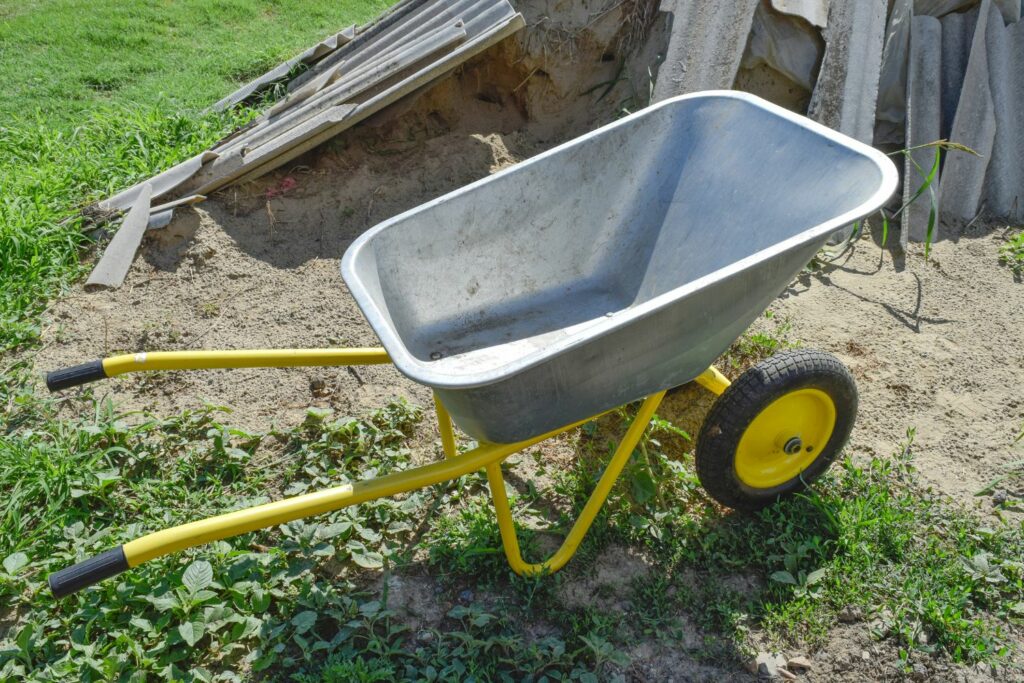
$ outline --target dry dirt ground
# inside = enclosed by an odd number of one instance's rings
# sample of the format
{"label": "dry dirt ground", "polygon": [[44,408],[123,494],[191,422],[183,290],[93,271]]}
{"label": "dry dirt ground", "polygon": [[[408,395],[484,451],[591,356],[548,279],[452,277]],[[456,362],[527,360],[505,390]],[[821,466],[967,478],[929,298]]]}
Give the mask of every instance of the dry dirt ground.
{"label": "dry dirt ground", "polygon": [[[184,349],[372,346],[378,343],[339,277],[339,258],[351,241],[378,222],[610,120],[638,100],[652,47],[638,48],[621,77],[619,51],[628,51],[631,25],[620,6],[558,15],[544,2],[522,3],[531,27],[513,46],[499,46],[409,105],[348,132],[280,172],[179,211],[171,225],[150,234],[122,289],[96,292],[75,289],[52,307],[35,364],[41,371],[120,352]],[[936,246],[927,262],[918,250],[897,258],[865,236],[845,255],[797,278],[772,306],[774,316],[757,321],[755,328],[775,334],[788,324],[788,339],[838,354],[853,370],[861,391],[860,414],[849,451],[857,457],[892,454],[911,427],[916,429],[917,463],[928,482],[961,502],[991,510],[990,499],[973,496],[1014,456],[1011,443],[1024,424],[1024,287],[997,263],[998,231],[988,230]],[[142,409],[165,415],[206,402],[232,407],[231,424],[254,430],[297,424],[310,406],[332,407],[340,414],[363,414],[400,395],[430,410],[430,393],[387,366],[349,368],[214,371],[125,376],[96,387],[124,410]],[[862,626],[843,626],[817,658],[808,680],[876,680],[895,675],[893,652],[880,651]],[[722,671],[698,663],[657,643],[640,643],[633,653],[635,678],[655,680],[748,680],[745,670]],[[566,580],[566,603],[597,599],[597,584],[624,585],[646,568],[643,560],[624,549],[608,554],[593,572]],[[671,395],[661,413],[693,431],[711,402],[706,393],[691,386]],[[391,590],[405,595],[427,621],[443,613],[428,577],[409,576]],[[435,455],[437,437],[429,413],[418,439],[427,458]],[[987,680],[985,673],[953,669],[933,673],[937,680]],[[556,442],[551,458],[571,457],[572,450]]]}
{"label": "dry dirt ground", "polygon": [[988,230],[937,244],[926,262],[920,247],[897,259],[864,237],[853,252],[795,280],[771,307],[777,318],[791,322],[791,336],[805,345],[833,352],[843,359],[856,377],[860,393],[859,418],[849,446],[855,454],[884,456],[891,453],[908,429],[914,429],[916,461],[923,476],[939,490],[966,504],[982,503],[973,495],[994,479],[1002,467],[1021,457],[1013,443],[1024,423],[1024,287],[998,262],[999,230]]}

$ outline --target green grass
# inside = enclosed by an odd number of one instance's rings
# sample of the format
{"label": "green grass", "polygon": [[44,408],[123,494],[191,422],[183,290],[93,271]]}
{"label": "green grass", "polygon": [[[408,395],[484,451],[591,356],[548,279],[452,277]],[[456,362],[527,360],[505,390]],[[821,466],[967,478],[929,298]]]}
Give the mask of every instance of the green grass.
{"label": "green grass", "polygon": [[[1024,505],[1024,498],[1015,495],[1011,492],[1016,489],[1019,494],[1020,489],[1015,485],[1024,480],[1024,458],[1006,464],[999,468],[999,473],[981,489],[974,494],[978,496],[993,495],[993,502],[1001,508]],[[1024,430],[1023,428],[1014,440],[1014,445],[1024,453]]]}
{"label": "green grass", "polygon": [[[885,249],[888,241],[890,220],[901,219],[910,206],[918,202],[928,202],[929,212],[924,243],[924,257],[927,262],[934,241],[938,215],[938,200],[936,189],[932,186],[936,178],[942,161],[943,153],[965,153],[980,157],[976,151],[964,145],[946,140],[939,140],[907,148],[888,153],[892,157],[903,157],[913,165],[917,180],[905,179],[905,181],[916,188],[910,198],[901,204],[899,208],[891,213],[884,208],[879,209],[878,214],[881,229],[880,246]],[[829,250],[839,254],[859,236],[867,223],[867,219],[854,223],[850,237],[837,250]],[[934,150],[932,161],[927,170],[915,160],[913,152],[923,149]],[[812,265],[817,261],[813,258]],[[903,225],[904,230],[909,228]]]}
{"label": "green grass", "polygon": [[[305,422],[287,431],[256,435],[231,428],[215,407],[166,419],[117,415],[110,405],[82,401],[77,420],[57,419],[58,403],[29,397],[27,384],[0,395],[7,407],[0,430],[0,487],[7,495],[0,512],[0,680],[128,680],[132,674],[188,680],[247,680],[256,675],[308,681],[375,680],[601,680],[629,666],[628,649],[639,640],[680,649],[686,622],[698,628],[704,644],[684,653],[699,661],[733,667],[750,652],[752,631],[786,648],[822,645],[841,614],[853,610],[876,637],[911,665],[936,658],[964,663],[1009,661],[1011,625],[1024,620],[1024,529],[980,519],[925,489],[915,477],[910,443],[892,457],[838,464],[812,491],[749,517],[724,511],[703,495],[689,457],[668,457],[691,447],[690,440],[662,420],[648,433],[570,567],[554,576],[526,580],[513,576],[504,560],[484,476],[475,475],[396,499],[386,499],[161,558],[59,602],[45,589],[45,574],[151,530],[275,498],[411,467],[410,434],[422,416],[417,408],[397,402],[364,419],[338,418],[327,410],[310,410]],[[556,492],[569,508],[549,519],[557,536],[580,510],[613,445],[607,435],[621,432],[629,418],[625,410],[579,432],[573,466],[557,472]],[[625,615],[611,614],[598,602],[567,606],[559,587],[583,579],[612,544],[634,547],[651,561],[651,571],[601,597],[627,602]],[[420,572],[425,560],[444,611],[443,623],[412,633],[381,585],[393,573]],[[527,559],[540,560],[543,531],[519,529]],[[543,502],[530,487],[511,501],[520,518]],[[530,623],[548,624],[545,637],[531,636]],[[468,585],[478,597],[461,597]]]}
{"label": "green grass", "polygon": [[81,257],[89,243],[89,221],[77,214],[83,206],[201,151],[246,117],[245,113],[200,118],[166,113],[156,107],[110,108],[93,113],[75,129],[54,128],[43,118],[13,127],[0,127],[0,157],[5,159],[0,171],[0,350],[11,349],[35,341],[39,335],[39,317],[48,300],[82,273]]}
{"label": "green grass", "polygon": [[256,75],[346,24],[366,21],[389,3],[379,1],[286,3],[261,0],[235,0],[140,3],[52,0],[0,10],[0,78],[6,85],[0,104],[0,284],[0,352],[34,342],[39,337],[39,317],[49,299],[81,274],[81,257],[89,244],[89,223],[78,216],[80,208],[203,150],[250,116],[250,112],[200,117],[194,114]]}
{"label": "green grass", "polygon": [[799,343],[791,339],[792,325],[788,319],[781,319],[772,311],[768,309],[754,326],[733,343],[719,363],[730,369],[737,375],[749,367],[777,352],[798,347]]}
{"label": "green grass", "polygon": [[1005,242],[1000,246],[999,255],[1000,262],[1011,270],[1018,277],[1024,274],[1024,230],[1020,230],[1014,235],[1006,238]]}
{"label": "green grass", "polygon": [[130,573],[64,601],[54,601],[45,585],[46,573],[136,536],[140,532],[254,504],[272,495],[353,480],[368,467],[382,474],[409,466],[409,451],[402,445],[410,427],[421,418],[418,410],[398,402],[363,420],[335,420],[314,410],[305,423],[285,434],[255,435],[228,428],[215,408],[129,425],[105,405],[98,405],[92,418],[73,422],[55,420],[50,405],[31,402],[36,429],[10,432],[0,438],[0,487],[6,494],[0,520],[0,603],[7,637],[0,637],[0,680],[137,680],[137,676],[197,680],[225,680],[261,671],[274,674],[308,665],[361,637],[360,629],[347,626],[353,619],[373,617],[384,610],[360,599],[354,581],[365,569],[380,569],[409,537],[428,497],[415,493],[400,501],[384,500],[281,527],[270,533],[251,534],[150,563],[144,571]]}
{"label": "green grass", "polygon": [[[906,665],[936,656],[965,664],[1005,661],[1014,646],[1009,626],[1024,621],[1024,526],[984,522],[921,485],[913,469],[912,434],[894,457],[874,458],[863,464],[843,460],[808,494],[787,500],[754,516],[736,515],[718,508],[702,491],[688,459],[682,463],[664,455],[660,440],[680,438],[662,429],[647,440],[647,458],[636,457],[580,551],[581,565],[593,562],[612,541],[644,549],[655,567],[632,587],[630,615],[625,619],[608,619],[600,613],[566,611],[555,590],[560,577],[552,577],[539,587],[523,582],[517,588],[525,618],[541,618],[559,625],[569,647],[596,633],[621,650],[641,637],[672,638],[685,619],[694,620],[710,639],[705,647],[689,653],[694,658],[729,664],[749,649],[748,633],[756,627],[781,648],[822,646],[842,614],[855,613],[877,639],[892,646]],[[456,557],[478,558],[461,564],[459,571],[476,573],[470,584],[504,583],[509,573],[492,558],[500,546],[496,526],[485,510],[482,495],[466,507],[460,522],[435,525],[430,554],[440,570]],[[579,513],[603,459],[583,457],[565,477],[562,488],[572,496]],[[736,590],[735,577],[749,577],[753,590]],[[594,455],[607,445],[594,442],[588,446]],[[566,528],[570,519],[561,519],[555,526]]]}
{"label": "green grass", "polygon": [[253,78],[324,37],[351,24],[364,22],[391,4],[381,0],[307,0],[301,3],[276,0],[167,0],[139,3],[116,0],[36,0],[28,3],[6,3],[0,11],[0,79],[5,85],[5,96],[0,101],[0,119],[7,123],[41,114],[49,126],[68,130],[99,108],[110,105],[159,108],[170,114],[204,108]]}

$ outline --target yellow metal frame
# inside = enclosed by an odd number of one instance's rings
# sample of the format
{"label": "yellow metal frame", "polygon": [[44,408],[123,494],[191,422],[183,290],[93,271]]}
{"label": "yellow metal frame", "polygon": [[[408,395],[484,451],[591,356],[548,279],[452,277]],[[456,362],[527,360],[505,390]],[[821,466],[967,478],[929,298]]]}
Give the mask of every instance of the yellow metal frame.
{"label": "yellow metal frame", "polygon": [[108,377],[133,372],[171,370],[222,369],[268,367],[300,367],[386,364],[392,362],[384,348],[356,348],[352,349],[313,349],[189,351],[167,352],[144,352],[114,356],[102,360],[104,374]]}
{"label": "yellow metal frame", "polygon": [[[445,460],[369,480],[364,480],[221,515],[148,534],[121,546],[129,568],[152,559],[199,545],[368,501],[438,484],[482,469],[486,471],[506,556],[513,570],[520,575],[533,575],[557,571],[572,558],[642,436],[665,395],[664,391],[646,397],[581,513],[559,549],[549,559],[533,565],[522,558],[500,464],[509,456],[584,424],[599,415],[515,444],[483,443],[460,455],[451,417],[439,399],[434,397]],[[345,349],[158,352],[117,356],[102,360],[105,375],[110,376],[139,371],[256,367],[325,366],[380,364],[391,362],[384,348]],[[717,395],[723,392],[730,382],[713,367],[694,380]]]}
{"label": "yellow metal frame", "polygon": [[665,394],[664,390],[648,397],[643,403],[584,507],[559,549],[548,560],[535,564],[527,563],[522,558],[499,462],[492,462],[487,465],[487,474],[505,553],[511,567],[517,574],[528,576],[555,572],[563,567],[572,557],[595,519],[623,468],[631,456]]}
{"label": "yellow metal frame", "polygon": [[693,380],[706,389],[717,395],[721,395],[731,384],[729,380],[718,370],[714,367],[710,367],[699,376]]}

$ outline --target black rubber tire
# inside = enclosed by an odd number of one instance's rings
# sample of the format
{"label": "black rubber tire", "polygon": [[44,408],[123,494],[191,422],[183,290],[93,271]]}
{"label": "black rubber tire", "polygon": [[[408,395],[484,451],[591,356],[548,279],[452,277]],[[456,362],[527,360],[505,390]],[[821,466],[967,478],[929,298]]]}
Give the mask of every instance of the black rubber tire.
{"label": "black rubber tire", "polygon": [[[773,503],[782,497],[801,490],[827,470],[846,443],[856,418],[858,399],[855,381],[846,366],[833,355],[815,350],[797,349],[776,354],[746,371],[718,397],[702,426],[698,437],[695,457],[697,474],[707,493],[722,505],[742,511],[755,511]],[[775,400],[790,392],[806,388],[817,388],[829,395],[836,407],[836,422],[830,439],[817,458],[797,477],[772,488],[753,488],[740,481],[735,470],[735,454],[741,438],[748,426],[761,411]]]}

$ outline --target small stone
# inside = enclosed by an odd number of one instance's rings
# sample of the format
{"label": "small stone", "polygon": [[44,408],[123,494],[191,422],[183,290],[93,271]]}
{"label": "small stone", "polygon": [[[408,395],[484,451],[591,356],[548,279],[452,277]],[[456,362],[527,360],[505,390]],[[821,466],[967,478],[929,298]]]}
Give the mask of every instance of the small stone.
{"label": "small stone", "polygon": [[812,668],[812,662],[807,658],[803,656],[798,656],[789,659],[787,662],[787,668],[794,671],[806,670]]}
{"label": "small stone", "polygon": [[872,659],[871,654],[867,651],[865,650],[861,652],[861,659],[866,662],[870,662]]}
{"label": "small stone", "polygon": [[912,668],[911,678],[916,681],[925,681],[929,679],[928,670],[923,664],[915,663]]}
{"label": "small stone", "polygon": [[863,616],[862,610],[858,606],[847,605],[839,612],[838,617],[840,622],[848,624],[858,622],[862,620]]}
{"label": "small stone", "polygon": [[757,669],[757,675],[759,680],[771,680],[778,677],[778,669],[775,660],[775,656],[769,653],[762,652],[757,655],[756,661]]}
{"label": "small stone", "polygon": [[994,506],[998,507],[1003,505],[1009,500],[1008,496],[1006,492],[1002,490],[998,490],[993,494],[992,498],[992,502]]}
{"label": "small stone", "polygon": [[425,645],[429,644],[433,642],[435,638],[435,634],[431,631],[426,630],[422,630],[417,633],[416,638],[418,642]]}
{"label": "small stone", "polygon": [[474,591],[467,589],[460,592],[458,596],[459,601],[465,604],[468,604],[472,602],[474,598]]}
{"label": "small stone", "polygon": [[311,393],[316,396],[322,395],[326,389],[326,381],[321,377],[313,377],[310,381],[309,385]]}

